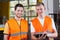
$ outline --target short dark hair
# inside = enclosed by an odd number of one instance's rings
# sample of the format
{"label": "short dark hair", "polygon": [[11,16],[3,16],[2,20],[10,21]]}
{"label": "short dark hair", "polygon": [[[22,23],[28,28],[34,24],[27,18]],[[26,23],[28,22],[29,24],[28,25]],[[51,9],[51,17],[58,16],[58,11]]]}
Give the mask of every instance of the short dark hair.
{"label": "short dark hair", "polygon": [[17,4],[15,5],[15,9],[16,11],[17,7],[22,7],[23,8],[25,7],[21,4]]}
{"label": "short dark hair", "polygon": [[38,6],[42,5],[45,6],[43,2],[39,2],[35,5]]}

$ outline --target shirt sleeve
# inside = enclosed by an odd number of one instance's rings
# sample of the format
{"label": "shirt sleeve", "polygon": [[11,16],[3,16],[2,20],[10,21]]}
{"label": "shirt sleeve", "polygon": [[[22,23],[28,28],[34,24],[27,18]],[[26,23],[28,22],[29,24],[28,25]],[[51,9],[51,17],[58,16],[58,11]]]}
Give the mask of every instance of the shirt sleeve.
{"label": "shirt sleeve", "polygon": [[8,23],[6,23],[4,28],[4,32],[2,33],[6,34],[9,34],[9,28]]}
{"label": "shirt sleeve", "polygon": [[52,21],[52,26],[54,31],[57,31],[56,28],[53,18]]}
{"label": "shirt sleeve", "polygon": [[35,32],[35,30],[32,24],[32,21],[30,24],[31,28],[30,26],[31,32]]}

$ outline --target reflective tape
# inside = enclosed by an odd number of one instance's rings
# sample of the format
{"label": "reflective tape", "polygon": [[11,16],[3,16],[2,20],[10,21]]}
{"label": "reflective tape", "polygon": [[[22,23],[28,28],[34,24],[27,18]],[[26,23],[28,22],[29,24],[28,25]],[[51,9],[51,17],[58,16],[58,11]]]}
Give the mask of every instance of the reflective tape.
{"label": "reflective tape", "polygon": [[10,34],[10,36],[16,36],[24,34],[29,34],[26,32],[18,32],[20,33]]}

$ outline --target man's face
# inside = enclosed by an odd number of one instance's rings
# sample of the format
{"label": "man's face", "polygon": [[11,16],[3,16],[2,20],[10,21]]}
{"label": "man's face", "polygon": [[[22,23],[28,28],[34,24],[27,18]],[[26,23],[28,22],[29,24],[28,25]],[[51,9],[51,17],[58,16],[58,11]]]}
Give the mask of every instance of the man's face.
{"label": "man's face", "polygon": [[23,12],[23,7],[17,7],[15,11],[15,13],[16,17],[20,18]]}
{"label": "man's face", "polygon": [[36,12],[39,14],[37,15],[41,15],[44,14],[45,10],[45,7],[41,4],[40,6],[36,6]]}

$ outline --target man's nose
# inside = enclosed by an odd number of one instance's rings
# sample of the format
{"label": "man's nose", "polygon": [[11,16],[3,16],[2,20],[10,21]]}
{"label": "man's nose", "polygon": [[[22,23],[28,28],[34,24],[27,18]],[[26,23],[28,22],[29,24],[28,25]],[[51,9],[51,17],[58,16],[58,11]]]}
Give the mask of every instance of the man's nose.
{"label": "man's nose", "polygon": [[21,11],[18,13],[23,13]]}

